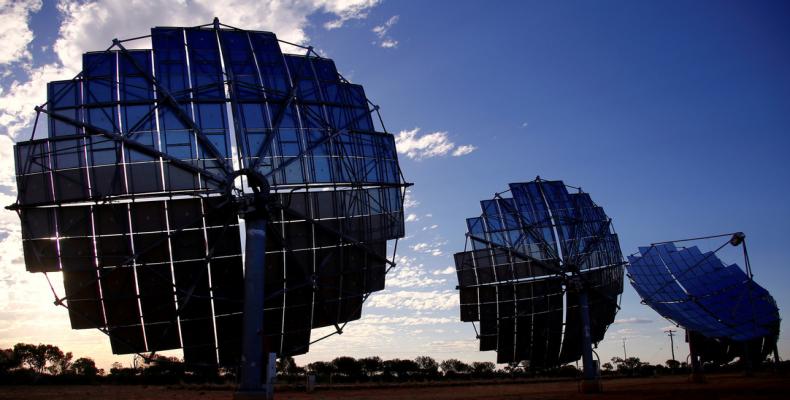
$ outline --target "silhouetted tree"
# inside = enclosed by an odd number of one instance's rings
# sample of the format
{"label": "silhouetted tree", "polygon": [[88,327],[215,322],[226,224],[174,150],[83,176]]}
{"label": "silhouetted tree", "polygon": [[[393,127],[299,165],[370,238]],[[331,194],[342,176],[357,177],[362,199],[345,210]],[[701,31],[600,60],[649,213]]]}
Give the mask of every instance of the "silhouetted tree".
{"label": "silhouetted tree", "polygon": [[0,352],[0,374],[6,373],[11,370],[17,368],[21,366],[21,361],[17,356],[13,349],[2,349]]}
{"label": "silhouetted tree", "polygon": [[322,377],[329,378],[334,371],[334,367],[332,363],[321,361],[317,361],[307,365],[307,369],[312,373],[318,376],[318,377]]}
{"label": "silhouetted tree", "polygon": [[418,366],[421,373],[425,376],[429,377],[436,376],[438,373],[439,364],[432,357],[426,356],[417,356],[414,361]]}
{"label": "silhouetted tree", "polygon": [[681,364],[679,361],[671,359],[667,359],[665,363],[667,367],[671,369],[675,369],[679,368]]}
{"label": "silhouetted tree", "polygon": [[358,360],[360,363],[363,373],[368,377],[374,376],[380,372],[382,372],[383,366],[383,362],[381,358],[377,356],[363,358]]}
{"label": "silhouetted tree", "polygon": [[618,357],[613,357],[611,360],[613,364],[617,365],[618,372],[625,373],[630,375],[637,371],[643,364],[638,357],[629,357],[625,359]]}
{"label": "silhouetted tree", "polygon": [[183,362],[177,358],[155,354],[151,356],[143,359],[141,367],[143,367],[141,373],[147,382],[175,382],[183,379],[185,375],[185,367]]}
{"label": "silhouetted tree", "polygon": [[99,375],[103,375],[104,371],[97,368],[95,362],[90,358],[82,357],[72,362],[71,368],[75,374],[89,378],[93,378]]}
{"label": "silhouetted tree", "polygon": [[441,362],[440,367],[445,374],[451,373],[460,374],[469,372],[471,368],[469,365],[457,359],[449,359]]}
{"label": "silhouetted tree", "polygon": [[[57,346],[41,344],[37,345],[17,343],[14,348],[15,357],[19,360],[21,365],[26,366],[41,374],[49,363],[51,367],[50,371],[56,373],[61,373],[60,369],[66,356]],[[71,352],[69,355],[69,362]]]}
{"label": "silhouetted tree", "polygon": [[508,373],[512,377],[514,377],[519,373],[523,372],[523,368],[520,362],[511,362],[506,364],[503,368],[504,372]]}
{"label": "silhouetted tree", "polygon": [[604,371],[611,372],[614,368],[611,362],[605,362],[601,367]]}
{"label": "silhouetted tree", "polygon": [[276,369],[278,373],[286,375],[294,375],[298,374],[301,369],[296,363],[293,357],[289,356],[285,356],[277,360],[276,365]]}
{"label": "silhouetted tree", "polygon": [[331,362],[335,372],[344,376],[350,379],[355,380],[359,379],[362,373],[362,367],[361,363],[352,357],[345,356],[341,357],[337,357]]}
{"label": "silhouetted tree", "polygon": [[385,373],[388,372],[398,377],[398,380],[405,380],[412,376],[419,374],[420,370],[419,365],[415,361],[407,359],[393,359],[384,361],[383,364]]}
{"label": "silhouetted tree", "polygon": [[495,369],[495,364],[491,362],[473,362],[471,366],[471,370],[476,376],[481,377],[492,375]]}
{"label": "silhouetted tree", "polygon": [[71,370],[73,355],[71,352],[64,353],[58,349],[58,353],[54,358],[50,360],[51,364],[47,369],[51,374],[56,375],[60,375],[66,373]]}

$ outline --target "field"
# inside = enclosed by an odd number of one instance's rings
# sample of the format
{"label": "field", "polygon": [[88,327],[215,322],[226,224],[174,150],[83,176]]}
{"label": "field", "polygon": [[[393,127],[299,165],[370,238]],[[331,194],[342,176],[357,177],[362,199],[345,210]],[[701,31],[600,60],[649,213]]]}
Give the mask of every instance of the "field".
{"label": "field", "polygon": [[[786,375],[770,374],[761,374],[751,377],[735,374],[708,375],[708,382],[704,384],[689,383],[685,376],[669,376],[649,378],[617,379],[604,380],[604,393],[592,395],[578,394],[576,381],[533,382],[525,383],[449,385],[445,384],[401,386],[322,388],[313,393],[294,391],[282,391],[277,394],[276,399],[332,400],[337,399],[417,399],[432,400],[455,399],[539,399],[543,400],[562,399],[593,399],[597,400],[612,399],[670,399],[674,400],[689,399],[697,400],[722,399],[785,399],[790,390],[790,380]],[[48,400],[52,399],[69,400],[109,399],[114,400],[184,400],[189,399],[232,400],[232,392],[226,389],[200,387],[128,386],[76,386],[0,386],[0,400],[21,399]]]}

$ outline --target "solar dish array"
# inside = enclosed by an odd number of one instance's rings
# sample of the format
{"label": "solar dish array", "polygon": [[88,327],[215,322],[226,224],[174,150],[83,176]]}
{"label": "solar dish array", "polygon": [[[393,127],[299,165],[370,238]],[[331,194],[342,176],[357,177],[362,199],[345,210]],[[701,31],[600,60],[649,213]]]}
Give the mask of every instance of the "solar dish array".
{"label": "solar dish array", "polygon": [[511,199],[497,195],[494,199],[481,201],[482,216],[467,219],[468,236],[472,249],[454,255],[459,284],[461,320],[466,322],[479,321],[480,351],[496,350],[498,363],[528,360],[532,368],[551,367],[579,359],[582,351],[582,325],[577,292],[568,288],[574,275],[583,282],[589,293],[592,342],[596,343],[603,339],[606,328],[613,322],[617,309],[617,296],[622,293],[623,277],[622,257],[618,240],[603,209],[595,204],[586,192],[569,193],[562,181],[545,181],[539,179],[533,182],[509,184]]}
{"label": "solar dish array", "polygon": [[25,262],[30,272],[63,272],[66,304],[73,329],[99,328],[109,334],[114,354],[183,348],[186,363],[233,366],[239,363],[242,320],[243,281],[242,242],[236,197],[241,195],[238,183],[231,188],[234,168],[253,168],[266,177],[273,195],[266,242],[264,333],[270,349],[283,356],[306,353],[312,328],[342,324],[360,317],[362,303],[371,292],[382,290],[388,265],[386,241],[404,236],[402,182],[392,134],[376,131],[371,114],[375,112],[361,87],[342,79],[330,59],[318,57],[309,49],[304,56],[283,54],[275,35],[267,32],[198,28],[153,28],[151,34],[152,50],[128,50],[117,44],[112,51],[85,53],[82,73],[75,79],[49,83],[46,112],[47,136],[16,144],[18,193],[17,208],[22,220]]}
{"label": "solar dish array", "polygon": [[638,254],[629,256],[628,274],[632,284],[645,303],[662,315],[687,329],[711,338],[722,338],[737,341],[746,341],[762,337],[778,335],[780,320],[776,303],[769,293],[745,274],[737,264],[726,265],[712,252],[702,252],[696,247],[676,247],[672,242],[640,248]]}

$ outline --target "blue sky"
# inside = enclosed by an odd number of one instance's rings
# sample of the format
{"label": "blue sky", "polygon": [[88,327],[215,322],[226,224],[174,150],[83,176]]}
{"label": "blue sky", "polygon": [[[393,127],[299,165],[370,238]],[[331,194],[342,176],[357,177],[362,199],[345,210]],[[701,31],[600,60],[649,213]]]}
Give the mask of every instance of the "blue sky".
{"label": "blue sky", "polygon": [[[230,9],[221,1],[166,2],[157,13],[122,1],[0,3],[3,24],[15,29],[0,31],[0,142],[0,192],[5,204],[13,202],[14,187],[8,144],[29,134],[30,105],[44,101],[44,82],[74,75],[81,51],[105,49],[112,38],[144,35],[152,25],[204,24],[217,14],[222,21],[244,28],[272,30],[283,39],[311,44],[336,62],[343,75],[364,86],[369,97],[381,106],[387,129],[400,137],[401,167],[412,183],[406,238],[399,247],[399,267],[389,279],[386,291],[373,295],[360,320],[349,325],[345,333],[315,345],[301,362],[344,355],[402,358],[425,354],[440,358],[495,361],[494,352],[477,352],[473,328],[458,321],[455,275],[447,273],[453,253],[464,249],[465,218],[479,214],[478,201],[505,189],[509,182],[529,180],[538,175],[585,188],[613,219],[625,254],[654,241],[736,231],[746,231],[756,279],[774,295],[784,317],[790,304],[786,230],[790,219],[790,164],[786,154],[790,141],[790,6],[785,2],[642,2],[622,1],[578,2],[480,2],[310,1],[271,9],[267,2],[238,2]],[[41,276],[24,273],[17,216],[3,210],[0,227],[0,348],[20,341],[56,343],[79,354],[92,354],[105,364],[130,358],[109,355],[109,343],[96,332],[69,331],[67,313],[52,306],[47,284]],[[622,355],[624,337],[630,354],[655,363],[669,359],[669,342],[662,330],[670,324],[640,302],[634,290],[626,283],[621,310],[598,351],[603,360]],[[781,337],[780,354],[790,358],[790,340]],[[676,340],[678,358],[686,357],[687,347]],[[728,252],[729,261],[739,261],[735,252]]]}

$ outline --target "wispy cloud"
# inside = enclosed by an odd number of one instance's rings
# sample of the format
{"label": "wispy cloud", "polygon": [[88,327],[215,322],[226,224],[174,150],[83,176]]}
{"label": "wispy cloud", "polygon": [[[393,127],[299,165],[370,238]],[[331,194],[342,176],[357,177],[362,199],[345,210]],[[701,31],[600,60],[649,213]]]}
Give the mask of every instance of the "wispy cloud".
{"label": "wispy cloud", "polygon": [[477,149],[477,147],[472,145],[462,145],[457,147],[456,148],[451,155],[456,156],[462,156],[470,153]]}
{"label": "wispy cloud", "polygon": [[396,135],[396,145],[398,153],[403,154],[410,158],[418,160],[435,157],[445,156],[449,154],[453,156],[462,156],[470,153],[478,148],[472,145],[462,145],[458,146],[453,142],[449,138],[448,132],[440,131],[419,135],[420,128],[415,128],[411,130],[403,130]]}
{"label": "wispy cloud", "polygon": [[376,41],[373,42],[375,45],[377,42],[379,46],[383,48],[394,48],[398,46],[399,42],[388,35],[388,33],[393,26],[397,23],[399,19],[399,15],[394,15],[387,20],[384,24],[376,26],[371,30],[378,38],[378,42]]}
{"label": "wispy cloud", "polygon": [[326,5],[326,11],[337,16],[336,19],[329,21],[324,24],[324,28],[328,30],[341,28],[347,21],[354,19],[363,19],[367,17],[369,10],[380,2],[379,0],[342,0],[338,1],[329,1]]}
{"label": "wispy cloud", "polygon": [[455,274],[457,269],[453,266],[449,266],[445,268],[445,269],[433,271],[432,274],[435,275],[448,275]]}
{"label": "wispy cloud", "polygon": [[447,242],[435,242],[433,243],[421,242],[410,246],[411,249],[416,252],[428,254],[432,256],[440,256],[444,254],[441,248]]}
{"label": "wispy cloud", "polygon": [[396,259],[396,267],[391,270],[387,275],[386,280],[386,284],[388,288],[425,288],[445,283],[446,279],[434,278],[430,277],[427,273],[424,264],[417,262],[416,258],[405,256],[398,256]]}
{"label": "wispy cloud", "polygon": [[[134,7],[130,10],[128,0],[102,0],[92,1],[64,0],[58,2],[59,17],[62,21],[57,38],[50,45],[55,57],[51,63],[25,69],[24,75],[7,86],[0,88],[0,134],[5,133],[15,138],[30,125],[34,116],[33,107],[46,101],[46,82],[73,77],[81,67],[82,54],[87,51],[103,50],[109,46],[112,38],[124,38],[140,36],[153,26],[192,26],[210,22],[214,16],[220,16],[222,22],[234,26],[275,32],[280,39],[299,44],[306,43],[309,39],[305,30],[311,15],[325,13],[335,18],[325,26],[329,29],[339,28],[348,20],[366,18],[369,11],[381,0],[308,0],[296,2],[282,2],[270,0],[197,0],[193,1],[147,0],[144,7]],[[29,24],[29,15],[40,8],[40,0],[0,1],[0,18],[3,22],[0,32],[0,63],[29,59],[28,47],[34,36]],[[150,38],[124,43],[131,48],[150,48]]]}
{"label": "wispy cloud", "polygon": [[405,194],[404,203],[403,205],[404,209],[408,209],[416,207],[420,204],[419,201],[415,200],[410,189],[407,189]]}
{"label": "wispy cloud", "polygon": [[652,323],[653,321],[652,319],[637,317],[632,317],[628,318],[616,319],[613,324],[641,324]]}
{"label": "wispy cloud", "polygon": [[383,292],[377,293],[370,297],[368,301],[369,307],[374,308],[399,309],[408,309],[422,311],[451,310],[457,306],[457,292],[448,290],[444,291],[411,291],[407,290],[399,291],[392,291],[386,290]]}
{"label": "wispy cloud", "polygon": [[29,18],[31,14],[39,11],[42,5],[41,0],[17,0],[15,1],[5,1],[0,4],[0,36],[0,64],[8,64],[13,62],[28,61],[32,58],[28,48],[34,37],[33,33],[29,26]]}
{"label": "wispy cloud", "polygon": [[380,42],[380,47],[385,48],[393,48],[397,47],[399,43],[397,40],[391,39],[385,39]]}

